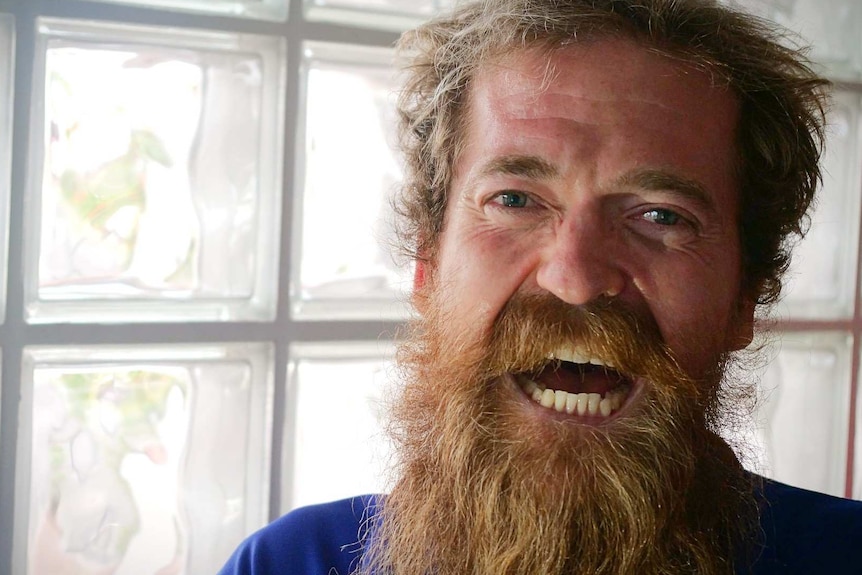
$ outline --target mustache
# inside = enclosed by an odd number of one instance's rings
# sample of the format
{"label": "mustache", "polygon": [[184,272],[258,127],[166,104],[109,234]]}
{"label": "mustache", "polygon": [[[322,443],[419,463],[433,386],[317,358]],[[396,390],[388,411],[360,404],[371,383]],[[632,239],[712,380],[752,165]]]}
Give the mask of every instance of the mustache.
{"label": "mustache", "polygon": [[508,373],[520,373],[536,371],[555,361],[551,356],[559,350],[577,348],[612,365],[613,369],[629,379],[642,378],[653,381],[678,381],[680,386],[690,381],[664,342],[657,324],[651,316],[636,313],[616,299],[604,297],[581,306],[573,306],[550,294],[528,294],[518,293],[511,298],[497,316],[485,347],[485,356],[482,368],[486,377],[491,378]]}

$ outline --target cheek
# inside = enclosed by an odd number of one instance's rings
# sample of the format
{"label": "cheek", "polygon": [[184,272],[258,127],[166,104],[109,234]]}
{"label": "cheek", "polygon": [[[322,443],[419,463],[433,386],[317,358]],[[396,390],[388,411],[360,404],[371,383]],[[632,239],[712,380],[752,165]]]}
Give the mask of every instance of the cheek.
{"label": "cheek", "polygon": [[663,277],[655,283],[647,299],[664,338],[684,368],[694,375],[709,369],[720,354],[729,350],[729,340],[739,304],[738,274],[733,267],[714,266],[707,269],[687,270]]}
{"label": "cheek", "polygon": [[512,296],[529,278],[537,260],[536,242],[529,242],[527,238],[488,227],[473,227],[473,228],[446,236],[438,253],[438,266],[435,274],[438,288],[442,290],[454,312],[465,322],[489,325]]}

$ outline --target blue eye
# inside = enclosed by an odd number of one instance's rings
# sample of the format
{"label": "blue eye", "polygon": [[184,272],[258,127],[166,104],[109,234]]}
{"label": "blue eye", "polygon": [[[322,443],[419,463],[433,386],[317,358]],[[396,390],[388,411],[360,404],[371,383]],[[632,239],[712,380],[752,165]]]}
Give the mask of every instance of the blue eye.
{"label": "blue eye", "polygon": [[497,196],[499,203],[506,207],[513,208],[525,208],[529,200],[528,195],[518,192],[513,192],[503,192]]}
{"label": "blue eye", "polygon": [[658,208],[649,210],[643,213],[643,218],[653,223],[663,226],[673,226],[679,223],[681,219],[680,215],[670,210]]}

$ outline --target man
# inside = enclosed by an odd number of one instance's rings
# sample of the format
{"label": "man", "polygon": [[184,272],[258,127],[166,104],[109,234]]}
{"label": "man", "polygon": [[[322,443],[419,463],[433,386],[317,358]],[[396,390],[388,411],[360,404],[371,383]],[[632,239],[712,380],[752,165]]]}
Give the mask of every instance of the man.
{"label": "man", "polygon": [[749,385],[723,377],[730,355],[751,343],[755,306],[775,302],[788,261],[786,238],[800,232],[817,184],[826,82],[811,72],[800,54],[781,46],[766,25],[706,0],[484,0],[404,36],[400,47],[410,58],[407,83],[399,104],[409,171],[401,203],[402,233],[417,262],[414,299],[420,318],[398,354],[405,381],[392,411],[391,434],[397,446],[398,464],[393,492],[295,511],[250,538],[230,560],[223,573],[455,574],[862,573],[862,505],[785,486],[748,474],[718,431],[746,414]]}

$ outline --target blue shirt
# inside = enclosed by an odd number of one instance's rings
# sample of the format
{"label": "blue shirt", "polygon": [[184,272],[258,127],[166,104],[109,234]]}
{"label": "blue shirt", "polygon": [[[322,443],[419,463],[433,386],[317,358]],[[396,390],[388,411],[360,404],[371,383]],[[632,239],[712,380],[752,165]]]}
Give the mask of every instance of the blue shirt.
{"label": "blue shirt", "polygon": [[[762,549],[757,550],[755,562],[751,565],[739,565],[736,573],[758,575],[829,575],[862,574],[862,502],[843,499],[793,487],[764,479],[762,493],[764,504],[761,511]],[[381,499],[377,496],[362,496],[335,502],[302,508],[289,513],[249,537],[235,552],[221,571],[219,575],[349,575],[362,559],[363,549],[359,542],[363,539]]]}

